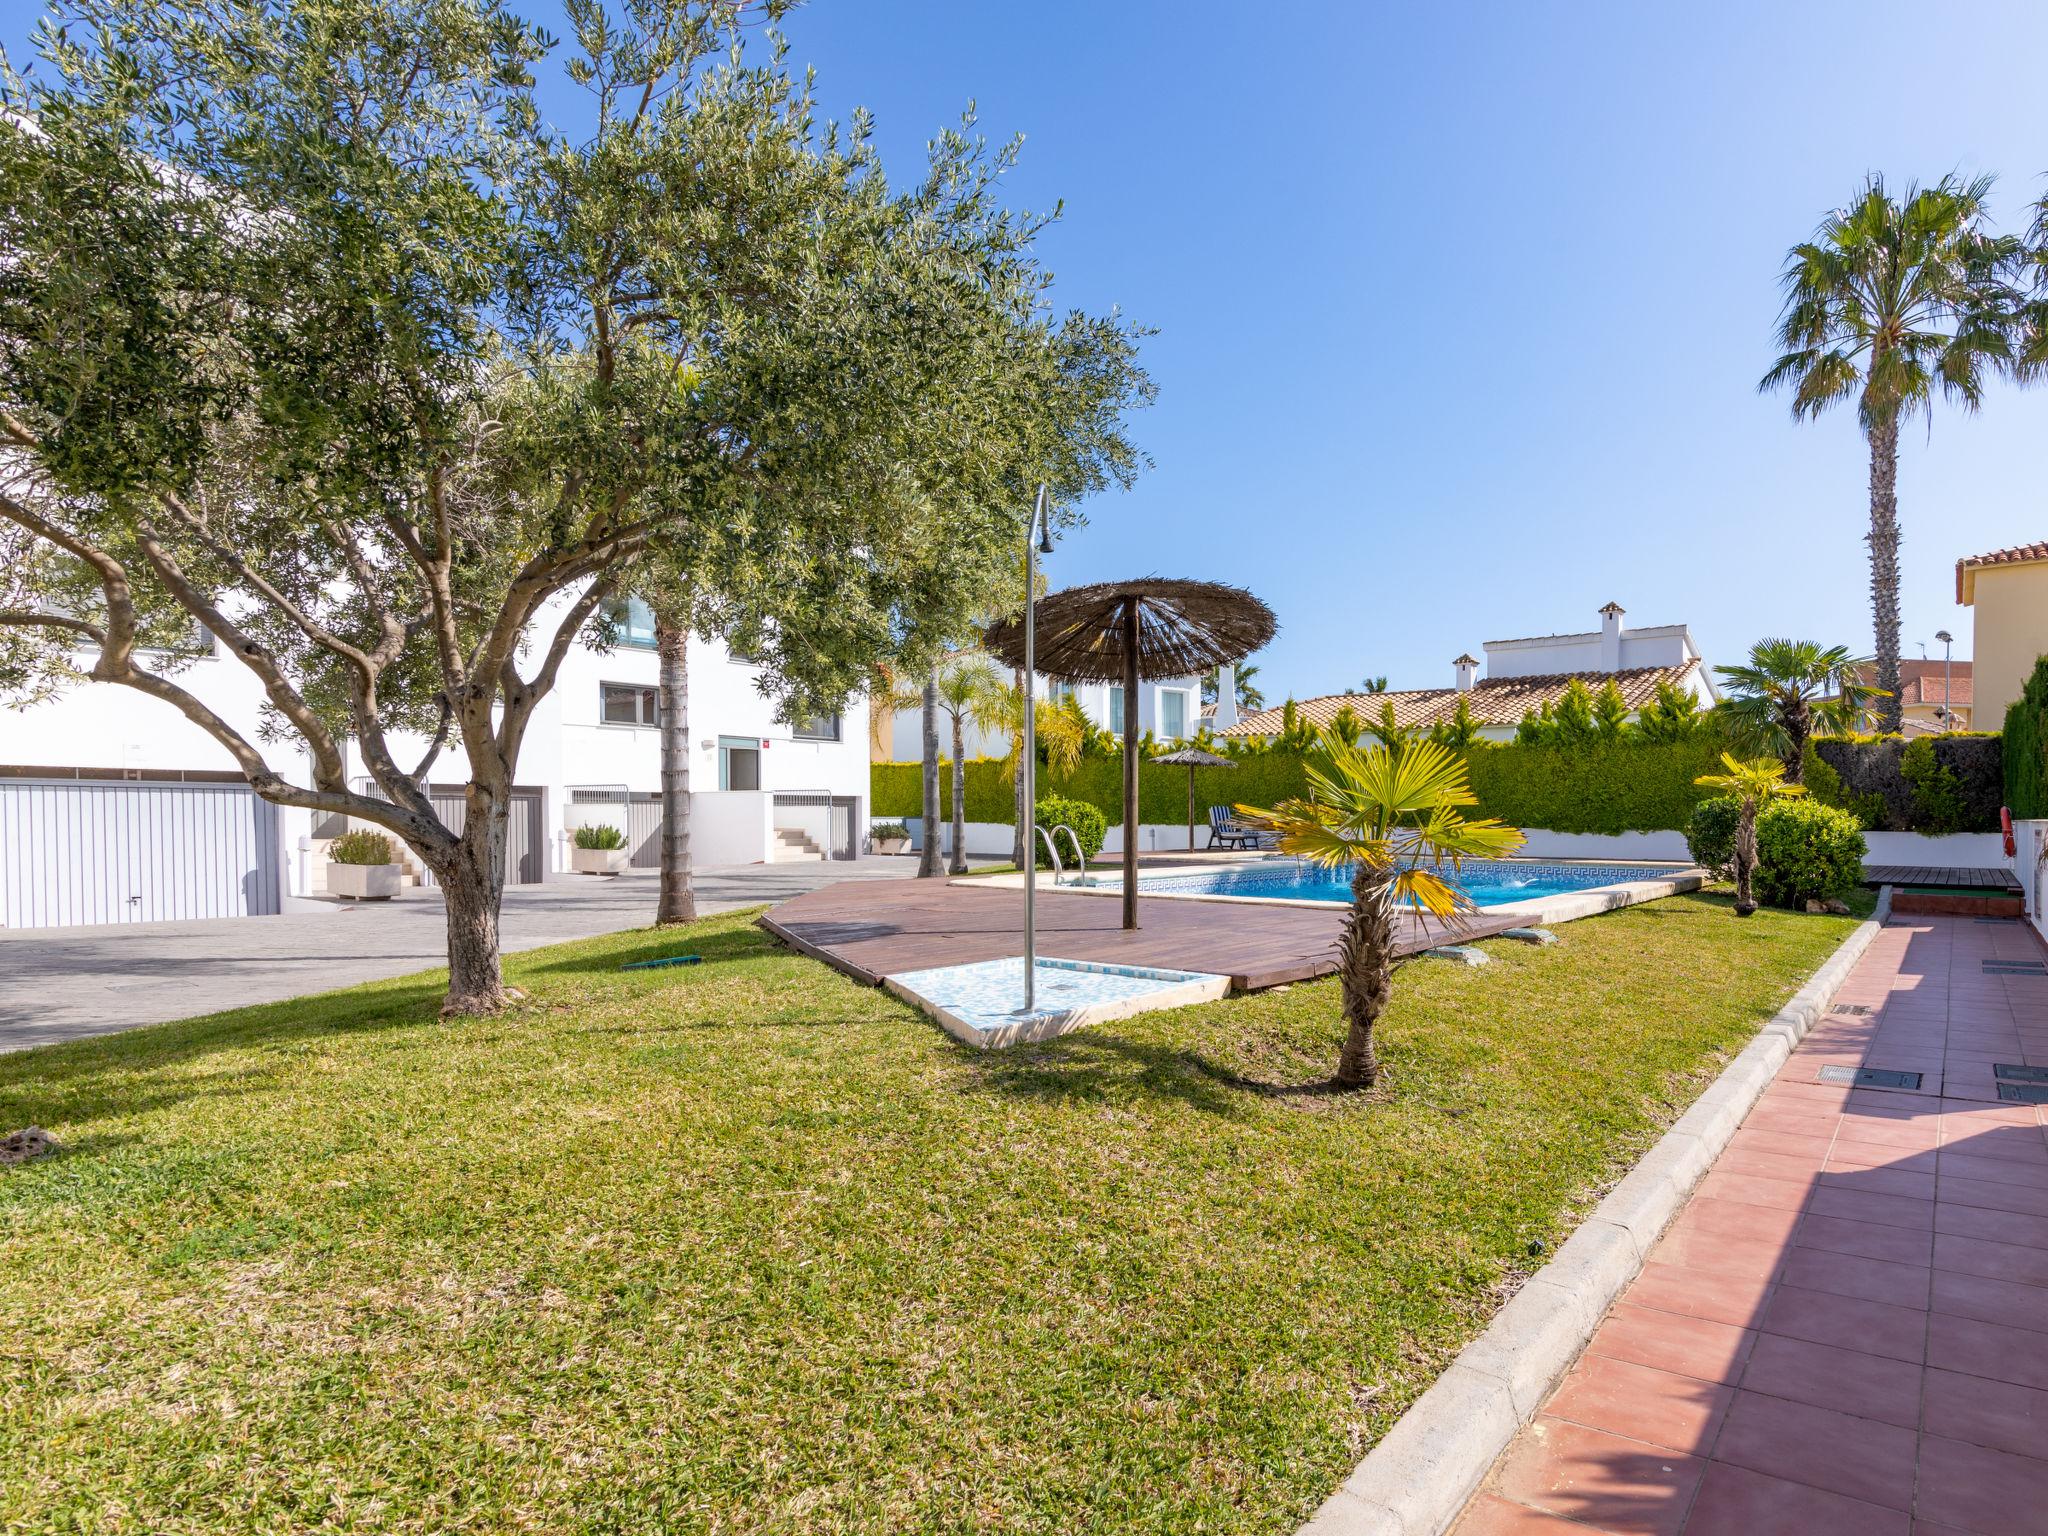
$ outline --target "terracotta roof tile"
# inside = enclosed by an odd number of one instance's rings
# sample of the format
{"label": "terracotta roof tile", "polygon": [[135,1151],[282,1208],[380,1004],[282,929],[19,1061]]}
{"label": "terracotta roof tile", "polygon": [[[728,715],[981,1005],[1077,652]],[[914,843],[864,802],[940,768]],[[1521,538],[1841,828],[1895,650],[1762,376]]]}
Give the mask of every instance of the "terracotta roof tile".
{"label": "terracotta roof tile", "polygon": [[[1318,729],[1326,727],[1347,704],[1361,720],[1377,720],[1385,704],[1392,703],[1398,725],[1424,729],[1453,717],[1459,698],[1466,699],[1473,718],[1484,726],[1515,726],[1528,711],[1558,700],[1575,677],[1597,692],[1611,678],[1633,712],[1654,701],[1659,682],[1682,683],[1700,665],[1694,661],[1675,666],[1634,668],[1611,673],[1593,671],[1479,680],[1469,692],[1448,688],[1368,694],[1353,693],[1330,695],[1295,702],[1299,717]],[[1248,714],[1236,726],[1220,734],[1228,737],[1264,737],[1280,732],[1285,711],[1283,705]]]}
{"label": "terracotta roof tile", "polygon": [[1956,569],[1957,603],[1965,602],[1965,572],[1987,566],[2036,562],[2048,562],[2048,541],[2039,541],[1957,560]]}

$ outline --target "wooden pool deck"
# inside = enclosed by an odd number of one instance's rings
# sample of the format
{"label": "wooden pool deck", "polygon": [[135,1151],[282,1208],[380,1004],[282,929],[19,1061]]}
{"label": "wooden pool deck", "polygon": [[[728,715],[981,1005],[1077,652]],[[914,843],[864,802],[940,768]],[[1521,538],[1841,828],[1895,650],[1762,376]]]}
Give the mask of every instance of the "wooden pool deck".
{"label": "wooden pool deck", "polygon": [[[1118,899],[1040,889],[1036,898],[1040,955],[1229,975],[1233,990],[1255,990],[1333,973],[1343,910],[1141,896],[1137,931],[1123,931]],[[871,986],[899,972],[1015,956],[1022,954],[1022,890],[989,886],[970,880],[847,881],[794,897],[760,919],[762,927],[797,949]],[[1468,918],[1455,932],[1429,919],[1402,917],[1399,953],[1410,954],[1444,943],[1494,935],[1524,920],[1480,915]]]}
{"label": "wooden pool deck", "polygon": [[1865,864],[1863,872],[1863,884],[1868,885],[1918,886],[2017,894],[2022,893],[2021,883],[2010,870],[2002,868],[1969,868]]}

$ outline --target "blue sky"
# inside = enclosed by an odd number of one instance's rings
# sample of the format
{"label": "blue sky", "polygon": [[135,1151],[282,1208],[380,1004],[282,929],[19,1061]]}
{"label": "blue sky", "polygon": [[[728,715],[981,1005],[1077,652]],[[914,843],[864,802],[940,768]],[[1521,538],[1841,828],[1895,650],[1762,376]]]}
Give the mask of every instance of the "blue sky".
{"label": "blue sky", "polygon": [[[814,0],[786,23],[796,61],[815,65],[828,109],[872,108],[885,158],[901,179],[916,174],[926,137],[974,99],[990,136],[1027,135],[1014,201],[1068,206],[1043,246],[1063,304],[1122,310],[1160,330],[1146,350],[1160,400],[1132,424],[1155,465],[1132,493],[1102,497],[1050,564],[1056,584],[1153,573],[1243,582],[1275,607],[1282,635],[1261,659],[1268,695],[1314,695],[1385,672],[1397,687],[1448,684],[1451,657],[1488,639],[1591,627],[1601,602],[1619,600],[1634,623],[1688,622],[1710,659],[1731,660],[1759,635],[1786,633],[1868,648],[1865,452],[1850,415],[1795,427],[1781,398],[1760,396],[1783,252],[1875,169],[1895,180],[1994,171],[2005,226],[2048,184],[2048,124],[2033,70],[2048,53],[2048,9],[2034,5],[1775,4],[1371,7],[1078,0]],[[1906,656],[1946,625],[1967,655],[1968,613],[1952,605],[1955,558],[2048,535],[2048,390],[1998,388],[1976,418],[1943,408],[1903,444]],[[30,7],[8,4],[0,33],[16,57]]]}

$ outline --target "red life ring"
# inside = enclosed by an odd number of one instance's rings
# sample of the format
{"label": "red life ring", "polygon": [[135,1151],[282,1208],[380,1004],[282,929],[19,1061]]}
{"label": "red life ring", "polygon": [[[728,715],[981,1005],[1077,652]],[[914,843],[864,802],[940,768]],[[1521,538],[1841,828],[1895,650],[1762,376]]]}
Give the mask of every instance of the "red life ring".
{"label": "red life ring", "polygon": [[2012,815],[2008,807],[2001,807],[2000,817],[2003,836],[2003,846],[2005,855],[2009,858],[2016,856],[2016,842]]}

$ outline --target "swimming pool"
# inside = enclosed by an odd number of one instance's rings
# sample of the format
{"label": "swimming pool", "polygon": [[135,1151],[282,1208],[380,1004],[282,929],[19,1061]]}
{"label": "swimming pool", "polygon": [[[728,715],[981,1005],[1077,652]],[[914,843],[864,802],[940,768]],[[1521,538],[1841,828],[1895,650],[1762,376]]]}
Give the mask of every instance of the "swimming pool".
{"label": "swimming pool", "polygon": [[[1502,860],[1466,860],[1458,877],[1478,907],[1510,905],[1635,881],[1668,878],[1690,868],[1682,864],[1599,864]],[[1249,865],[1140,876],[1140,894],[1233,897],[1251,899],[1350,902],[1350,868],[1325,868],[1292,858]],[[1093,883],[1121,885],[1113,879]]]}

